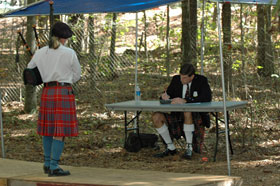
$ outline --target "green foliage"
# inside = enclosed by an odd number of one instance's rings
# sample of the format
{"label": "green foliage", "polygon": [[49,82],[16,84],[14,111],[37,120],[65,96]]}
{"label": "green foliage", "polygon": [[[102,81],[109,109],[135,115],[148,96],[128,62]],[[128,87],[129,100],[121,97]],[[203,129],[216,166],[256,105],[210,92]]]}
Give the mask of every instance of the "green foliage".
{"label": "green foliage", "polygon": [[272,14],[277,17],[278,16],[280,16],[280,1],[278,0],[274,9],[273,10]]}
{"label": "green foliage", "polygon": [[[113,13],[108,13],[107,15],[106,13],[105,19],[105,23],[103,27],[104,31],[110,31],[112,29],[113,19]],[[117,16],[116,23],[117,25],[119,21],[118,17]]]}
{"label": "green foliage", "polygon": [[92,134],[92,130],[86,130],[82,132],[86,135],[88,135]]}
{"label": "green foliage", "polygon": [[170,32],[169,34],[171,35],[169,35],[171,39],[169,40],[172,41],[174,43],[180,43],[182,37],[181,30],[183,30],[179,27],[170,27]]}
{"label": "green foliage", "polygon": [[241,68],[242,62],[239,60],[235,60],[235,61],[232,66],[232,69],[237,70]]}
{"label": "green foliage", "polygon": [[160,46],[161,46],[161,44],[165,37],[166,33],[166,25],[165,21],[166,17],[164,14],[165,13],[158,14],[160,13],[155,13],[152,18],[148,18],[154,23],[156,29],[158,38],[157,41],[158,42],[157,45]]}

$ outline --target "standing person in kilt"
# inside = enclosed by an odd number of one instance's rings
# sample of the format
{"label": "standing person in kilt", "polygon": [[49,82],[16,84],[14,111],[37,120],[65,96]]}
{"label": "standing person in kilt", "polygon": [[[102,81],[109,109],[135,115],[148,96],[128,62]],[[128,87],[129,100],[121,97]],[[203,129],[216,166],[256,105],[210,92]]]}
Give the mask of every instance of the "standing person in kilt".
{"label": "standing person in kilt", "polygon": [[[156,129],[164,141],[167,146],[166,151],[153,155],[159,158],[171,155],[175,155],[177,152],[172,139],[175,138],[179,139],[183,135],[186,139],[186,150],[184,154],[183,153],[183,158],[187,159],[191,159],[192,155],[193,147],[192,148],[193,140],[193,134],[195,130],[200,130],[202,123],[209,128],[210,118],[208,113],[175,112],[168,113],[154,112],[152,118],[153,122]],[[171,104],[181,104],[199,102],[210,102],[212,98],[212,94],[207,78],[201,75],[195,74],[195,70],[193,65],[188,61],[182,65],[180,70],[180,74],[174,76],[166,91],[162,94],[160,99],[167,100],[171,99]]]}
{"label": "standing person in kilt", "polygon": [[78,123],[76,114],[75,97],[71,85],[79,80],[81,75],[81,68],[76,54],[74,50],[64,46],[68,38],[72,37],[73,32],[68,25],[62,22],[56,22],[51,29],[51,39],[48,46],[46,46],[38,50],[33,57],[28,65],[28,68],[33,68],[37,66],[42,78],[44,85],[41,97],[40,109],[39,113],[37,131],[39,135],[43,136],[44,162],[43,171],[50,176],[61,176],[70,175],[70,171],[65,171],[59,167],[58,163],[64,147],[64,141],[65,137],[78,136]]}

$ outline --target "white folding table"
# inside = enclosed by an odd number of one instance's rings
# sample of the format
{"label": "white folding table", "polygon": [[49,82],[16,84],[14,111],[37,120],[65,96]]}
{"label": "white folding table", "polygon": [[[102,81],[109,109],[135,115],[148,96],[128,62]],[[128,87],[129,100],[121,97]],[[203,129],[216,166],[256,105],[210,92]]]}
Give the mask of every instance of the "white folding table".
{"label": "white folding table", "polygon": [[[224,106],[222,101],[218,101],[198,103],[174,104],[161,104],[159,100],[147,101],[137,101],[131,100],[133,101],[128,101],[109,104],[104,105],[110,110],[120,111],[124,111],[125,119],[125,144],[127,139],[127,132],[130,130],[136,130],[139,136],[139,117],[142,111],[159,112],[208,112],[212,113],[215,117],[216,121],[216,143],[214,155],[214,161],[216,161],[216,156],[218,149],[219,133],[222,133],[219,130],[219,121],[223,121],[218,117],[218,112],[224,112]],[[229,111],[241,108],[245,108],[248,103],[247,101],[226,101],[226,109],[228,117],[229,115]],[[127,113],[129,111],[136,111],[136,116],[129,121],[128,122]],[[136,118],[136,126],[133,128],[128,128],[129,124],[133,122]],[[230,138],[230,134],[229,137],[229,142],[232,155],[233,151]],[[223,122],[225,123],[229,124],[229,122]],[[228,134],[230,133],[228,129]]]}

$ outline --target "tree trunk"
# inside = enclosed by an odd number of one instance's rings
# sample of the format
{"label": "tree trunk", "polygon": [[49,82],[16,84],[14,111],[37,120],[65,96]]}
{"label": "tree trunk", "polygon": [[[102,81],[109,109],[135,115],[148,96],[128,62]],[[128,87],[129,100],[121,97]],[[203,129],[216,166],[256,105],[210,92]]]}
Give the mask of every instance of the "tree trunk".
{"label": "tree trunk", "polygon": [[272,47],[271,36],[268,32],[271,26],[271,6],[266,6],[270,8],[265,9],[265,5],[257,5],[257,9],[258,17],[257,15],[258,21],[257,29],[258,31],[258,44],[257,55],[258,73],[259,75],[264,77],[268,77],[272,74],[274,70],[273,61],[273,52]]}
{"label": "tree trunk", "polygon": [[96,55],[95,54],[95,48],[94,43],[95,39],[94,30],[94,17],[91,13],[89,16],[88,26],[89,38],[89,51],[90,55],[94,57],[94,59]]}
{"label": "tree trunk", "polygon": [[197,66],[197,27],[198,29],[197,22],[197,0],[190,0],[190,27],[191,27],[190,31],[191,39],[190,44],[191,49],[190,53],[191,59],[193,61],[191,61],[194,66]]}
{"label": "tree trunk", "polygon": [[88,80],[89,80],[90,87],[95,88],[96,86],[96,81],[95,83],[96,78],[97,66],[97,57],[95,49],[95,36],[94,32],[95,28],[95,19],[94,14],[89,14],[88,21],[88,26],[87,24],[88,30],[88,49],[89,53],[88,56],[90,69],[89,70],[89,76]]}
{"label": "tree trunk", "polygon": [[116,24],[117,24],[116,22],[117,18],[117,14],[115,13],[113,13],[112,24],[111,40],[110,51],[110,56],[112,60],[115,58],[115,51],[116,35]]}
{"label": "tree trunk", "polygon": [[243,76],[243,81],[244,85],[245,95],[243,99],[247,100],[248,98],[247,77],[245,69],[247,69],[247,64],[245,58],[245,51],[244,42],[245,44],[244,37],[244,33],[243,20],[245,20],[244,23],[245,26],[246,24],[247,16],[247,12],[244,12],[243,10],[243,6],[241,3],[240,10],[240,23],[241,39],[241,58],[242,64],[241,73]]}
{"label": "tree trunk", "polygon": [[113,78],[117,76],[117,74],[115,70],[114,65],[116,58],[115,50],[116,38],[116,34],[117,26],[116,28],[117,22],[117,14],[115,13],[113,13],[112,24],[111,38],[110,51],[110,68],[112,75]]}
{"label": "tree trunk", "polygon": [[232,49],[231,40],[231,4],[229,3],[224,3],[222,9],[222,22],[223,40],[223,46],[224,66],[225,84],[226,91],[228,92],[232,90],[232,68],[231,47]]}
{"label": "tree trunk", "polygon": [[145,53],[146,61],[148,61],[148,57],[147,42],[147,31],[148,25],[147,20],[146,11],[142,12],[144,13],[144,45]]}
{"label": "tree trunk", "polygon": [[[39,28],[38,33],[39,40],[40,42],[40,46],[42,47],[46,45],[47,45],[49,38],[49,34],[48,32],[45,32],[45,30],[49,30],[48,19],[48,17],[46,16],[39,16],[38,19],[37,28]],[[47,36],[46,34],[47,33]]]}
{"label": "tree trunk", "polygon": [[264,6],[262,5],[257,5],[257,32],[258,38],[257,55],[257,63],[259,67],[258,69],[258,73],[260,76],[264,75],[264,71],[263,69],[265,65],[265,49],[264,44],[265,40],[264,31]]}
{"label": "tree trunk", "polygon": [[[182,63],[186,63],[190,58],[189,54],[190,48],[191,35],[190,34],[190,13],[189,8],[190,10],[189,1],[190,0],[183,0],[182,3],[182,36],[181,43],[182,59]],[[189,61],[190,63],[191,61],[191,60]]]}
{"label": "tree trunk", "polygon": [[[26,113],[30,113],[37,110],[36,109],[37,103],[36,88],[30,85],[26,85],[25,87],[25,91],[24,108],[24,112]],[[32,25],[36,24],[36,20],[34,16],[28,16],[27,19],[27,28],[26,37],[26,41],[32,52],[34,55],[34,49],[36,48],[35,37],[33,33],[33,30]],[[27,51],[26,50],[26,54],[28,57],[28,61],[30,61],[32,56],[31,57]],[[28,3],[29,4],[35,2],[34,0],[29,0]]]}
{"label": "tree trunk", "polygon": [[85,19],[84,15],[80,14],[76,14],[72,16],[71,16],[69,20],[69,24],[70,22],[73,26],[76,25],[77,25],[75,32],[76,40],[75,42],[71,43],[71,47],[76,51],[79,58],[81,57],[81,52],[83,48],[84,32],[84,25]]}
{"label": "tree trunk", "polygon": [[189,62],[195,65],[196,65],[196,51],[197,31],[197,1],[195,0],[183,0],[182,3],[182,37],[181,46],[183,63]]}
{"label": "tree trunk", "polygon": [[166,34],[166,57],[167,55],[166,60],[166,66],[167,76],[169,79],[170,75],[170,47],[169,38],[170,22],[169,7],[169,5],[167,5],[167,19]]}
{"label": "tree trunk", "polygon": [[265,75],[269,77],[274,73],[274,50],[272,42],[271,34],[270,29],[271,31],[271,6],[267,5],[265,7],[265,24],[266,22],[265,29],[266,27],[265,34],[265,39],[266,43],[265,47],[265,65],[266,63],[265,70]]}

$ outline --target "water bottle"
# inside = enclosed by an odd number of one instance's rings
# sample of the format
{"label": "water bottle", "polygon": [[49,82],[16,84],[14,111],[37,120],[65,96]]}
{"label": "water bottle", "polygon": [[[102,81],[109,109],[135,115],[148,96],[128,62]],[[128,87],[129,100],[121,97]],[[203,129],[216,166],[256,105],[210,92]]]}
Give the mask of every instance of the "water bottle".
{"label": "water bottle", "polygon": [[137,85],[135,89],[136,95],[136,102],[139,102],[141,99],[141,91],[139,86]]}

